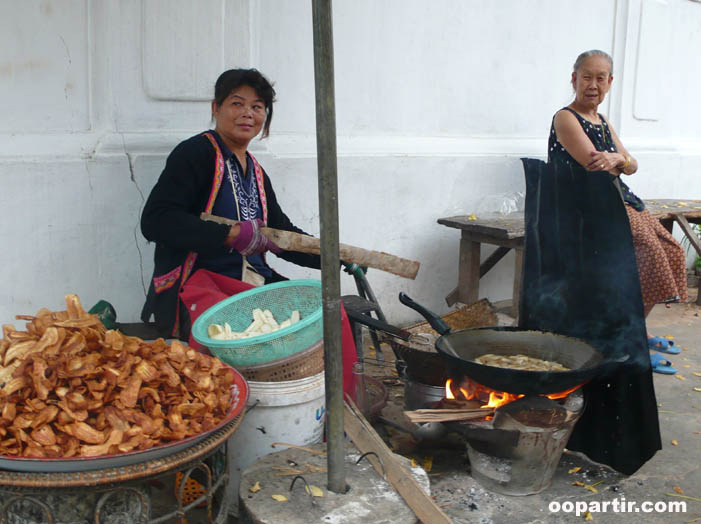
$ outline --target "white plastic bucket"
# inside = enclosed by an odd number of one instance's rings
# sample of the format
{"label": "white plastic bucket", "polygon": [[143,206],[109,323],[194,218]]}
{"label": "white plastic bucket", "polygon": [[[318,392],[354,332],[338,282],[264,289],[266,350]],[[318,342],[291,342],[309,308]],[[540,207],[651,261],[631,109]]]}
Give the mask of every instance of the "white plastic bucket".
{"label": "white plastic bucket", "polygon": [[262,456],[285,449],[281,446],[271,447],[272,442],[281,442],[302,446],[321,442],[323,435],[325,408],[325,375],[323,371],[316,375],[298,380],[278,382],[263,382],[249,381],[249,397],[246,414],[240,426],[228,441],[229,485],[230,513],[238,515],[238,497],[241,472]]}

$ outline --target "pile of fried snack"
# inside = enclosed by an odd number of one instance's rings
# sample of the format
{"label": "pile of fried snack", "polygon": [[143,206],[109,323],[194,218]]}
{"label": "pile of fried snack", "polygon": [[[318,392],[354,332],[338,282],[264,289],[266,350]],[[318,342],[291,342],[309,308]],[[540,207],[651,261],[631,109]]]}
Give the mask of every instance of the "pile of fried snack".
{"label": "pile of fried snack", "polygon": [[212,429],[225,418],[230,408],[230,394],[235,372],[218,360],[200,353],[175,341],[170,346],[161,338],[152,343],[105,328],[97,317],[84,312],[77,295],[66,295],[66,311],[52,312],[44,308],[34,316],[16,316],[18,320],[27,320],[26,331],[16,331],[12,325],[3,325],[3,338],[0,343],[0,455],[14,457],[77,458],[138,451],[180,440]]}

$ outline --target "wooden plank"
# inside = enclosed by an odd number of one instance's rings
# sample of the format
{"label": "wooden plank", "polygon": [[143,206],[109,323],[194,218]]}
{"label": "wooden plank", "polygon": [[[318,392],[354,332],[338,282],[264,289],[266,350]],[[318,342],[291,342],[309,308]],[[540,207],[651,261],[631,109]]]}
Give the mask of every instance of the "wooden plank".
{"label": "wooden plank", "polygon": [[460,288],[456,287],[445,297],[446,302],[448,306],[452,306],[456,303],[458,302],[459,296],[459,289]]}
{"label": "wooden plank", "polygon": [[480,233],[476,233],[472,231],[462,230],[462,236],[476,242],[484,243],[503,247],[514,248],[519,248],[524,246],[525,233],[522,233],[520,237],[508,238],[496,238],[488,234]]}
{"label": "wooden plank", "polygon": [[[484,235],[495,240],[504,240],[521,238],[525,233],[524,219],[523,212],[516,212],[505,215],[494,213],[482,215],[472,219],[467,215],[439,218],[437,222],[448,227]],[[701,200],[657,199],[645,200],[646,207],[652,216],[660,220],[673,219],[673,215],[682,213],[690,223],[701,223]]]}
{"label": "wooden plank", "polygon": [[492,238],[506,240],[513,238],[518,238],[524,236],[524,217],[522,212],[505,215],[495,214],[483,216],[473,219],[468,216],[458,216],[442,218],[436,220],[439,224],[458,229],[488,235]]}
{"label": "wooden plank", "polygon": [[395,456],[350,399],[347,398],[344,410],[344,429],[355,445],[361,453],[374,452],[380,457],[381,463],[373,455],[368,455],[368,459],[379,474],[384,475],[386,479],[403,498],[406,503],[423,523],[429,524],[448,524],[452,523],[451,519],[438,507],[432,499],[394,457]]}
{"label": "wooden plank", "polygon": [[[340,259],[347,262],[377,269],[410,279],[415,279],[420,266],[419,262],[401,258],[387,253],[369,250],[344,244],[339,244],[339,251]],[[285,250],[313,254],[321,254],[320,239],[313,237],[293,232],[264,227],[262,231],[264,235]],[[237,221],[222,217],[202,213],[199,218],[206,220],[229,225],[236,225]]]}
{"label": "wooden plank", "polygon": [[519,317],[519,312],[522,276],[524,249],[515,249],[515,259],[514,276],[512,298],[513,301],[512,306],[512,315],[517,321]]}
{"label": "wooden plank", "polygon": [[661,225],[671,234],[673,234],[673,230],[674,220],[673,218],[660,218],[658,219]]}
{"label": "wooden plank", "polygon": [[652,216],[660,220],[667,218],[673,218],[674,214],[683,213],[690,222],[698,223],[701,218],[701,200],[662,199],[650,199],[644,201],[646,208]]}
{"label": "wooden plank", "polygon": [[467,304],[472,304],[478,300],[480,272],[480,243],[467,239],[464,231],[460,243],[458,277],[458,301]]}
{"label": "wooden plank", "polygon": [[680,214],[675,214],[674,218],[680,226],[682,230],[690,242],[697,252],[698,255],[701,256],[701,241],[699,237],[695,231],[691,227],[684,215]]}
{"label": "wooden plank", "polygon": [[499,246],[480,266],[480,278],[482,277],[490,270],[509,252],[511,248],[507,247]]}

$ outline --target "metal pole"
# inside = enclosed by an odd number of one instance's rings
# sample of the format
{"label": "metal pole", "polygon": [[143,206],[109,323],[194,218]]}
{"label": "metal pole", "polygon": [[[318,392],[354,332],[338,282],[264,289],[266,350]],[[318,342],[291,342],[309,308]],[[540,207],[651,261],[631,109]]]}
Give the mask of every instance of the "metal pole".
{"label": "metal pole", "polygon": [[344,437],[343,414],[344,409],[343,388],[340,297],[340,266],[339,259],[336,134],[334,87],[333,46],[331,0],[312,0],[316,110],[317,155],[321,245],[321,252],[325,372],[328,486],[329,490],[338,493],[346,492],[344,464]]}

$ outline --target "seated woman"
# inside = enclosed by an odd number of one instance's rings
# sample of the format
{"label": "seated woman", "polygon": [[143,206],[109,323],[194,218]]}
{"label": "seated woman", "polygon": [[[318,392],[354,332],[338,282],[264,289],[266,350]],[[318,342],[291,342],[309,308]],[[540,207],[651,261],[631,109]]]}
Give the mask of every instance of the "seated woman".
{"label": "seated woman", "polygon": [[[572,103],[555,114],[550,133],[548,149],[548,161],[558,161],[566,163],[577,163],[589,171],[606,171],[614,175],[631,175],[638,170],[637,160],[626,150],[608,121],[598,110],[610,88],[613,78],[611,57],[603,51],[593,50],[580,54],[574,64],[571,81],[575,92],[575,98]],[[684,250],[674,238],[645,208],[643,201],[635,195],[622,180],[618,180],[632,232],[646,319],[655,304],[688,300]],[[674,354],[679,352],[671,342],[648,334],[649,348]],[[670,367],[661,365],[661,355],[652,354],[653,370],[665,373],[675,372]]]}
{"label": "seated woman", "polygon": [[[216,128],[196,135],[178,144],[168,157],[165,167],[147,200],[141,218],[141,229],[145,238],[156,243],[154,272],[141,317],[145,323],[154,317],[156,326],[163,335],[188,340],[192,321],[204,310],[187,303],[188,288],[196,281],[200,289],[211,286],[210,303],[257,285],[286,280],[268,265],[266,255],[269,250],[284,259],[302,266],[320,269],[320,256],[281,250],[261,233],[262,226],[302,233],[281,209],[269,177],[248,150],[249,142],[262,131],[262,137],[268,136],[273,114],[274,90],[270,82],[256,69],[233,69],[223,72],[216,81],[211,109]],[[355,359],[355,349],[347,320],[343,312],[344,378],[351,376],[351,364]],[[203,212],[235,220],[239,223],[233,226],[202,220],[199,215]]]}

